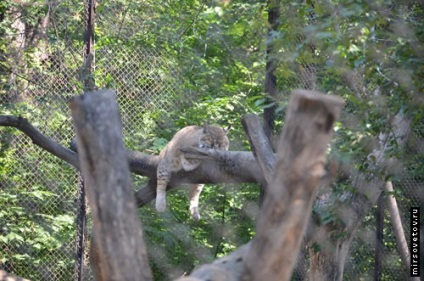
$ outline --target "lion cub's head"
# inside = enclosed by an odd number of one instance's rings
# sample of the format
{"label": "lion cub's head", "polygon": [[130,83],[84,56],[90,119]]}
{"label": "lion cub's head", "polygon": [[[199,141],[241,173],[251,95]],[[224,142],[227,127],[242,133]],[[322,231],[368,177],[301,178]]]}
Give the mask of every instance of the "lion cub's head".
{"label": "lion cub's head", "polygon": [[217,149],[222,150],[228,150],[229,144],[229,140],[227,136],[227,134],[231,127],[231,125],[226,128],[225,129],[218,126],[211,125],[207,124],[206,123],[203,127],[203,134],[199,142],[199,148]]}

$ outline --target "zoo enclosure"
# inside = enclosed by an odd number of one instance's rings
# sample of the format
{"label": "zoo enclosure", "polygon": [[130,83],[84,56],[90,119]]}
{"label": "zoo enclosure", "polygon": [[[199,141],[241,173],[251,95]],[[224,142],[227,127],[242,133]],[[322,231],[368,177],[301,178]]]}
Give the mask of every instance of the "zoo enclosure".
{"label": "zoo enclosure", "polygon": [[[76,202],[78,177],[75,171],[61,161],[29,143],[27,137],[10,129],[0,128],[3,172],[1,176],[2,208],[9,210],[0,218],[5,222],[0,234],[3,238],[0,248],[2,254],[0,268],[36,280],[68,280],[77,278],[80,273],[75,271],[76,228],[74,223],[78,209]],[[8,88],[3,89],[0,98],[3,114],[21,114],[30,120],[40,131],[63,145],[68,146],[74,135],[67,102],[69,98],[84,91],[83,81],[87,78],[83,60],[84,44],[81,33],[84,23],[86,3],[68,2],[51,2],[48,6],[48,25],[44,26],[44,37],[34,33],[35,40],[29,42],[24,24],[16,19],[15,26],[20,35],[6,34],[10,39],[9,58],[14,58],[17,63],[12,67],[4,65],[2,76],[7,77]],[[144,18],[138,14],[128,14],[130,5],[112,1],[97,2],[96,23],[100,30],[108,30],[117,41],[96,44],[93,74],[97,87],[112,87],[116,89],[122,117],[125,142],[127,146],[135,150],[148,151],[156,146],[151,137],[163,130],[174,130],[172,121],[188,106],[197,100],[195,95],[181,96],[185,89],[181,82],[181,75],[176,58],[161,49],[123,44],[134,39]],[[362,276],[362,270],[374,261],[361,260],[365,251],[372,257],[373,246],[365,243],[372,232],[373,215],[353,242],[351,260],[347,261],[344,275],[346,280],[355,280]],[[423,203],[416,190],[423,189],[422,179],[408,178],[395,182],[395,187],[401,189],[404,195],[399,202],[407,237],[409,219],[407,210],[411,206],[419,206]],[[383,270],[387,276],[395,276],[402,280],[407,274],[401,264],[394,239],[390,232],[390,223],[386,220],[386,234]],[[302,87],[320,89],[319,80],[326,74],[324,66],[313,65],[313,71],[319,78],[312,83],[308,74],[312,65],[297,70],[298,78],[287,81],[287,88]],[[24,57],[25,52],[36,47],[33,58]],[[88,264],[84,265],[85,280],[90,278]],[[116,17],[115,14],[125,14],[125,17]],[[16,237],[9,237],[12,232]]]}

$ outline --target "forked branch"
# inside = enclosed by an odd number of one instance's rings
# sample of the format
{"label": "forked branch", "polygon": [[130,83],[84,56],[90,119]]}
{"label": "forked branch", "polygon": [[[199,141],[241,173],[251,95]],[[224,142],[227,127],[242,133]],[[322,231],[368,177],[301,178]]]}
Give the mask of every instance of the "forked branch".
{"label": "forked branch", "polygon": [[[325,170],[326,150],[332,135],[332,125],[339,116],[343,103],[342,99],[310,91],[294,91],[288,109],[285,125],[279,144],[275,171],[267,190],[265,199],[256,228],[257,232],[253,240],[229,256],[216,261],[209,265],[203,265],[192,273],[190,277],[181,278],[177,281],[195,281],[254,280],[285,281],[290,279],[298,254],[306,225],[310,217],[313,200],[317,189],[323,182],[327,182],[327,171]],[[267,167],[271,163],[264,163],[263,167]]]}

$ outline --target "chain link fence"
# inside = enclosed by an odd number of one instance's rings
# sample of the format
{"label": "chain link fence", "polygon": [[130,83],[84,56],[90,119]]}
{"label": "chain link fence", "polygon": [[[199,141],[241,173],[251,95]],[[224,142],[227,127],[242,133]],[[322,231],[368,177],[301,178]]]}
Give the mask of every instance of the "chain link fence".
{"label": "chain link fence", "polygon": [[[34,280],[74,280],[81,274],[75,269],[76,253],[76,240],[81,239],[76,232],[77,196],[78,176],[75,170],[67,164],[31,143],[27,136],[15,130],[0,127],[1,151],[7,155],[1,155],[2,172],[0,178],[0,225],[0,269]],[[82,78],[83,52],[82,31],[84,27],[84,3],[72,1],[52,1],[47,6],[43,5],[44,23],[37,26],[39,33],[34,35],[34,39],[31,43],[26,33],[24,21],[16,17],[11,25],[16,27],[16,34],[9,34],[10,48],[2,58],[19,62],[13,69],[5,69],[4,75],[7,86],[0,96],[3,114],[21,115],[29,120],[39,131],[67,148],[75,136],[68,104],[68,99],[83,92]],[[169,119],[175,118],[169,113],[171,108],[175,109],[183,104],[177,97],[181,90],[178,69],[169,57],[159,50],[143,48],[127,48],[123,45],[108,44],[96,50],[95,73],[98,87],[113,87],[116,91],[120,107],[126,146],[144,152],[151,146],[151,136],[168,125]],[[84,280],[92,280],[86,257],[83,267]],[[18,15],[24,15],[24,7],[17,7],[13,12]],[[112,28],[113,23],[111,15],[106,19]],[[99,3],[99,10],[109,3]],[[31,53],[33,57],[25,57],[24,53]],[[99,16],[99,25],[105,21]]]}
{"label": "chain link fence", "polygon": [[[0,127],[0,167],[7,172],[0,175],[0,238],[0,269],[34,280],[75,280],[80,274],[75,268],[77,235],[76,218],[79,207],[77,203],[78,175],[70,166],[31,143],[27,136],[14,130]],[[158,48],[135,47],[129,43],[136,33],[143,29],[142,19],[147,18],[152,11],[141,3],[124,4],[119,1],[97,1],[96,24],[122,41],[118,43],[99,42],[96,46],[93,76],[99,89],[107,87],[116,89],[123,125],[125,146],[138,151],[153,151],[152,136],[166,130],[175,131],[173,120],[196,98],[182,99],[183,86],[176,59]],[[10,48],[4,58],[16,60],[16,65],[2,74],[9,86],[0,96],[3,114],[21,114],[44,134],[66,147],[75,136],[67,102],[69,98],[83,92],[82,78],[83,52],[82,32],[84,25],[84,3],[71,1],[54,1],[42,9],[48,9],[45,26],[39,22],[41,33],[34,35],[34,39],[42,42],[29,41],[22,23],[17,16],[13,23],[19,35],[10,35]],[[352,243],[344,274],[344,280],[371,280],[373,275],[375,240],[375,209],[368,217]],[[383,280],[406,280],[409,274],[400,260],[387,209],[385,208],[383,242]],[[414,205],[424,207],[424,184],[422,178],[407,178],[393,182],[400,195],[398,201],[406,238],[410,234],[409,208]],[[296,88],[320,89],[320,81],[328,76],[326,66],[299,64],[294,67],[297,79],[287,79],[285,91]],[[309,256],[305,249],[294,276],[295,280],[306,280]],[[411,153],[423,153],[424,144],[417,135],[416,142],[408,148]],[[87,257],[83,269],[84,280],[92,280]],[[360,80],[355,82],[348,79],[344,83],[358,83],[357,88],[365,89]],[[34,47],[33,57],[26,57],[22,54]],[[16,9],[16,14],[22,14],[23,10]],[[135,177],[136,185],[141,180]],[[160,252],[153,255],[161,256]]]}

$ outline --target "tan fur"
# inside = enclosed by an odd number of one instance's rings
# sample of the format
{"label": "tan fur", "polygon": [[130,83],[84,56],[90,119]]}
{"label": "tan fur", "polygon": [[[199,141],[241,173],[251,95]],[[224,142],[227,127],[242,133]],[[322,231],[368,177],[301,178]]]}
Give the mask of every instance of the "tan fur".
{"label": "tan fur", "polygon": [[[186,159],[180,149],[190,147],[195,147],[207,149],[213,149],[228,150],[229,142],[227,135],[229,128],[225,129],[215,126],[206,124],[202,127],[196,126],[189,126],[184,128],[177,132],[169,143],[165,147],[160,154],[160,158],[157,171],[157,187],[156,208],[158,212],[163,212],[166,208],[166,187],[169,181],[172,172],[176,172],[181,170],[190,171],[196,169],[200,164],[200,160]],[[199,197],[203,187],[201,184],[191,185],[189,196],[190,200],[190,211],[194,219],[198,220],[200,217],[198,210],[198,205]]]}

